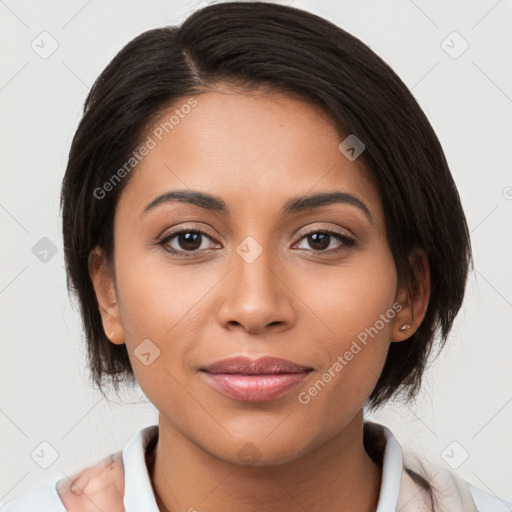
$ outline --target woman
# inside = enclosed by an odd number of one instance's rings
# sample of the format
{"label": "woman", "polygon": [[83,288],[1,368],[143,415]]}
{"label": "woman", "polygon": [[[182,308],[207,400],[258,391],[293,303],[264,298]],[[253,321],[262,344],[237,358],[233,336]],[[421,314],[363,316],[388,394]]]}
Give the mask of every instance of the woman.
{"label": "woman", "polygon": [[411,454],[405,455],[388,427],[364,420],[363,410],[380,408],[393,396],[415,397],[436,336],[443,345],[462,303],[471,256],[469,233],[460,200],[438,139],[416,101],[394,72],[359,40],[324,19],[298,9],[274,4],[237,2],[212,5],[192,14],[181,26],[146,31],[121,50],[96,81],[86,101],[82,120],[74,137],[62,189],[63,234],[69,287],[79,298],[94,382],[101,388],[107,377],[117,390],[122,383],[138,384],[159,411],[159,424],[140,430],[122,451],[71,477],[41,484],[8,503],[2,511],[48,510],[163,511],[274,510],[410,511],[414,510],[491,511],[512,505],[475,487],[443,467],[432,471]]}

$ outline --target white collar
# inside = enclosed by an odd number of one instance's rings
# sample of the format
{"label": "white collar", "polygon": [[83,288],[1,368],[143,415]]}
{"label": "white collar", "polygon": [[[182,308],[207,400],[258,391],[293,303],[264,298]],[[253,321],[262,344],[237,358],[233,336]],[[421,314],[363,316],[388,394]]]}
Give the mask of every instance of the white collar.
{"label": "white collar", "polygon": [[125,489],[123,501],[125,512],[160,512],[155,499],[145,460],[145,456],[146,448],[152,438],[157,435],[159,429],[158,425],[152,425],[142,429],[136,434],[131,439],[122,451],[122,458],[124,467],[125,481]]}
{"label": "white collar", "polygon": [[[145,460],[145,453],[147,445],[158,433],[158,425],[152,425],[142,429],[135,435],[131,439],[125,447],[122,453],[125,475],[125,492],[123,501],[126,512],[159,512],[156,502],[148,472]],[[363,424],[365,430],[372,429],[385,443],[382,465],[382,478],[378,504],[376,512],[395,512],[397,507],[403,470],[402,450],[397,440],[392,433],[386,426],[366,420]]]}
{"label": "white collar", "polygon": [[378,436],[384,439],[385,443],[383,454],[381,484],[378,503],[376,512],[394,512],[397,508],[400,491],[402,472],[403,474],[403,457],[402,450],[398,441],[393,434],[390,429],[383,425],[369,421],[364,421],[363,426],[365,433],[368,429],[372,428]]}

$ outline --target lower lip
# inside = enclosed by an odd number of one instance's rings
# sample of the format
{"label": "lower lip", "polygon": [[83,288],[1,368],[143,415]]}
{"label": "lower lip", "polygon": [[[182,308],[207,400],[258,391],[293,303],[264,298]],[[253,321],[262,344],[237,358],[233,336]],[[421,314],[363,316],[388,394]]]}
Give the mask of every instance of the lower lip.
{"label": "lower lip", "polygon": [[224,396],[238,400],[252,402],[260,402],[267,401],[281,397],[304,380],[311,372],[256,375],[228,374],[215,374],[206,372],[202,372],[205,376],[209,384],[211,385]]}

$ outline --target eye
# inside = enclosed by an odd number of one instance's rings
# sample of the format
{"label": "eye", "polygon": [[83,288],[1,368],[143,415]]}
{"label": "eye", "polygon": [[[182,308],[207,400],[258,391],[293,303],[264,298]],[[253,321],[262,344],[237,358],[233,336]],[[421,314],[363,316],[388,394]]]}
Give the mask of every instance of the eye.
{"label": "eye", "polygon": [[[161,237],[157,244],[161,246],[168,252],[173,255],[180,257],[190,257],[207,250],[216,244],[208,244],[207,240],[212,241],[212,238],[204,231],[194,228],[186,228],[186,227]],[[329,229],[316,229],[303,234],[300,240],[304,240],[311,248],[313,252],[330,254],[340,252],[347,249],[355,244],[355,240],[344,233]],[[338,245],[333,248],[333,242],[338,241]],[[302,250],[309,250],[304,247],[298,247]]]}
{"label": "eye", "polygon": [[189,257],[188,253],[192,253],[190,256],[200,253],[208,249],[208,244],[204,245],[205,239],[212,240],[203,230],[185,228],[166,235],[157,242],[158,245],[163,247],[168,252],[179,257]]}
{"label": "eye", "polygon": [[[355,240],[343,233],[328,229],[324,229],[311,231],[303,235],[301,239],[308,243],[314,252],[337,253],[350,247],[355,245]],[[339,241],[338,246],[333,248],[332,245],[333,239]],[[304,249],[304,247],[299,247],[300,249]]]}

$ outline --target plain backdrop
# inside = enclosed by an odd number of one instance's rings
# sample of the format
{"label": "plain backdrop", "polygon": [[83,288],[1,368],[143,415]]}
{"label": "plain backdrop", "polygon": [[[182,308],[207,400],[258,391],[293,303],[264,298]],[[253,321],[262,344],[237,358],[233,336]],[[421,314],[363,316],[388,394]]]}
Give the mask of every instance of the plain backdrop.
{"label": "plain backdrop", "polygon": [[[83,101],[95,78],[123,45],[146,29],[177,23],[189,12],[207,2],[120,0],[17,1],[1,0],[0,5],[0,65],[1,153],[0,220],[1,229],[0,320],[0,503],[56,475],[68,475],[121,449],[140,428],[157,422],[157,411],[140,392],[106,402],[89,384],[79,316],[66,291],[58,197],[71,139],[80,117]],[[428,1],[424,0],[350,1],[313,0],[286,2],[327,18],[365,42],[392,67],[412,91],[431,122],[443,146],[465,208],[474,247],[475,270],[470,276],[466,298],[445,350],[427,371],[423,389],[414,405],[392,403],[371,418],[389,426],[403,445],[436,464],[449,468],[476,485],[503,498],[512,499],[512,347],[510,330],[512,314],[512,273],[510,267],[512,244],[512,1]],[[33,454],[46,448],[58,458],[45,470],[34,461]],[[47,261],[41,261],[40,247],[50,247]]]}

